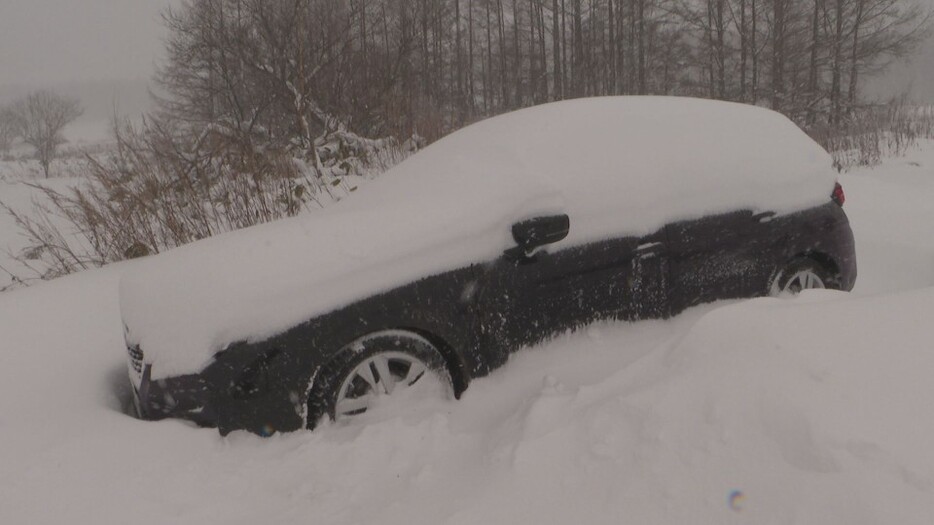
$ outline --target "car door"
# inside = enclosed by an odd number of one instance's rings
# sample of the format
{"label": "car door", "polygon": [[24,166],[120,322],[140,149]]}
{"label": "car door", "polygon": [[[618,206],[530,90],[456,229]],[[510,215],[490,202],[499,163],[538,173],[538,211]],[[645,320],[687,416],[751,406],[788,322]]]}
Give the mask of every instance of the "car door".
{"label": "car door", "polygon": [[720,299],[747,297],[754,294],[753,287],[759,282],[758,273],[757,252],[764,229],[762,224],[774,214],[768,213],[756,214],[748,210],[741,210],[667,225],[671,271],[670,300],[672,311],[676,313],[695,305]]}
{"label": "car door", "polygon": [[603,319],[633,319],[664,316],[667,311],[667,269],[663,231],[648,237],[623,237],[552,251],[543,250],[528,258],[505,256],[492,265],[485,281],[478,304],[480,312],[482,334],[492,342],[513,350],[536,343],[563,331]]}

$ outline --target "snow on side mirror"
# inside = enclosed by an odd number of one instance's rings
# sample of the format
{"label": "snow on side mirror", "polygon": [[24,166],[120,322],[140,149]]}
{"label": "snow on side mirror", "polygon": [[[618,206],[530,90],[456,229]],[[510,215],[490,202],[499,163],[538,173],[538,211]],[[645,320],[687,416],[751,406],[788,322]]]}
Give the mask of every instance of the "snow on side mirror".
{"label": "snow on side mirror", "polygon": [[526,256],[530,256],[540,247],[557,242],[566,238],[569,232],[570,224],[569,217],[565,214],[559,215],[538,217],[517,223],[512,226],[512,235],[517,244],[517,250],[510,250],[510,252],[517,251]]}

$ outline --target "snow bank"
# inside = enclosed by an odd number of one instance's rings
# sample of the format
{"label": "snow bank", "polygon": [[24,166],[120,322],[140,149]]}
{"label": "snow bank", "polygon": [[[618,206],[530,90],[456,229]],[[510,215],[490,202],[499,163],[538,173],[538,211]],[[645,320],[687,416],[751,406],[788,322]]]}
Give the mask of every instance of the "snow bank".
{"label": "snow bank", "polygon": [[367,420],[263,439],[240,432],[222,439],[212,429],[198,429],[179,421],[143,422],[119,414],[114,389],[125,382],[120,330],[113,326],[115,273],[94,272],[0,298],[0,334],[20,351],[0,354],[0,457],[5,473],[0,499],[0,521],[5,523],[112,522],[131,516],[136,523],[292,522],[310,519],[324,523],[654,523],[900,523],[927,523],[934,510],[934,453],[928,443],[934,426],[927,414],[934,387],[928,376],[934,361],[929,345],[934,329],[927,319],[934,306],[934,289],[857,300],[835,292],[809,293],[796,300],[761,300],[694,309],[671,321],[602,325],[516,355],[507,366],[476,382],[460,401],[423,403],[366,415]]}
{"label": "snow bank", "polygon": [[622,233],[649,233],[669,221],[740,208],[786,212],[827,202],[835,179],[829,156],[791,122],[777,113],[751,106],[683,98],[619,97],[579,100],[544,105],[493,118],[458,131],[400,164],[350,199],[319,212],[206,240],[153,258],[124,280],[121,290],[122,312],[133,342],[141,343],[156,378],[198,370],[225,344],[242,339],[267,337],[309,318],[361,298],[448,269],[490,260],[512,245],[508,232],[512,222],[537,215],[564,211],[571,217],[571,234],[558,248]]}

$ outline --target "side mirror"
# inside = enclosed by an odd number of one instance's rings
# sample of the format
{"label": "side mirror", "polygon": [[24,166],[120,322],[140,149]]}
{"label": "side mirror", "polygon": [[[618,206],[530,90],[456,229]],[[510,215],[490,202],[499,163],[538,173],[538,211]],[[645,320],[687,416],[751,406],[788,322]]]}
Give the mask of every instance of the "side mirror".
{"label": "side mirror", "polygon": [[570,225],[569,217],[565,215],[554,215],[534,218],[517,223],[512,226],[512,235],[518,246],[518,251],[527,256],[532,255],[537,248],[563,240],[568,236]]}

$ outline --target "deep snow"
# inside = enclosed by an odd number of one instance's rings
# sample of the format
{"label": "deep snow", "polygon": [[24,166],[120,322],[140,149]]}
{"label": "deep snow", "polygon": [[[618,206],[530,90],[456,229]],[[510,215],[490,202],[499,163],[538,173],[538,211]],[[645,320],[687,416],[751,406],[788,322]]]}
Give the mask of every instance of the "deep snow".
{"label": "deep snow", "polygon": [[934,313],[934,144],[879,168],[841,175],[857,245],[861,274],[853,294],[815,290],[797,298],[736,301],[694,308],[670,321],[601,324],[518,354],[491,376],[474,382],[460,401],[425,401],[405,410],[391,407],[362,421],[263,439],[239,431],[227,437],[177,421],[141,422],[122,414],[128,387],[116,289],[120,274],[136,263],[121,264],[0,295],[0,523],[308,523],[741,523],[898,524],[929,523],[934,513],[934,419],[931,415]]}

